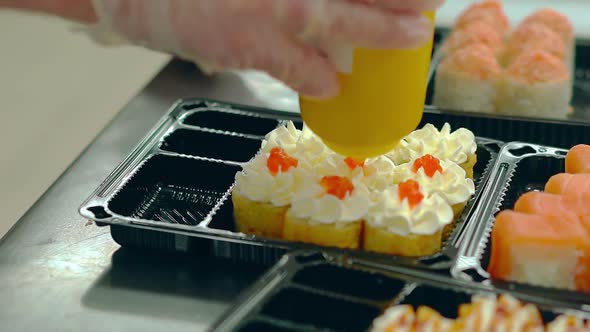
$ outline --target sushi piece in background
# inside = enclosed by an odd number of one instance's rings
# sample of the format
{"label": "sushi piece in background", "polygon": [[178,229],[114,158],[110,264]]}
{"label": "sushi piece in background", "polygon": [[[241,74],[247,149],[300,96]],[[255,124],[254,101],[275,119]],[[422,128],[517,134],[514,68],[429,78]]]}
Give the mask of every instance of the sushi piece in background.
{"label": "sushi piece in background", "polygon": [[491,26],[502,38],[506,38],[510,32],[511,28],[511,24],[506,14],[505,14],[502,1],[496,0],[484,0],[482,1],[477,1],[465,9],[458,17],[455,22],[454,29],[461,29],[477,22],[482,22]]}
{"label": "sushi piece in background", "polygon": [[498,57],[502,54],[504,45],[503,40],[495,29],[488,24],[481,22],[473,22],[473,23],[463,28],[453,31],[450,36],[446,39],[441,48],[442,55],[447,56],[472,44],[480,44],[489,47],[494,53]]}
{"label": "sushi piece in background", "polygon": [[590,173],[590,145],[580,144],[570,149],[567,154],[565,162],[565,168],[566,172],[571,174]]}
{"label": "sushi piece in background", "polygon": [[545,191],[549,193],[567,195],[581,195],[585,193],[590,192],[590,174],[575,174],[561,173],[553,176],[549,179],[545,186]]}
{"label": "sushi piece in background", "polygon": [[588,275],[587,268],[590,241],[587,232],[581,224],[579,218],[572,215],[552,216],[547,216],[521,213],[509,210],[504,210],[497,215],[491,238],[491,256],[488,271],[493,278],[547,287],[573,290],[580,289]]}
{"label": "sushi piece in background", "polygon": [[564,195],[532,191],[521,195],[516,202],[514,208],[515,211],[530,214],[551,215],[558,216],[568,214],[572,214],[578,217],[587,215],[590,216],[590,192],[584,193],[577,195]]}
{"label": "sushi piece in background", "polygon": [[572,87],[570,83],[570,74],[567,67],[561,60],[545,51],[537,50],[528,51],[517,57],[505,71],[498,89],[497,110],[500,114],[561,119],[566,118],[569,110],[572,93]]}
{"label": "sushi piece in background", "polygon": [[566,46],[569,59],[567,61],[573,65],[575,59],[575,34],[573,25],[567,16],[555,10],[547,8],[538,10],[527,17],[522,22],[522,24],[529,24],[533,23],[542,24],[549,28],[553,31],[558,34]]}
{"label": "sushi piece in background", "polygon": [[513,31],[508,40],[505,47],[501,62],[508,66],[517,58],[528,51],[533,50],[540,50],[548,52],[561,60],[569,66],[567,55],[568,51],[565,44],[562,40],[559,35],[546,26],[538,23],[529,23],[527,24],[521,24]]}
{"label": "sushi piece in background", "polygon": [[442,60],[438,68],[435,78],[435,86],[433,100],[433,104],[442,109],[448,109],[475,112],[492,113],[495,109],[498,83],[502,75],[502,70],[493,51],[487,46],[480,44],[472,44],[450,55]]}

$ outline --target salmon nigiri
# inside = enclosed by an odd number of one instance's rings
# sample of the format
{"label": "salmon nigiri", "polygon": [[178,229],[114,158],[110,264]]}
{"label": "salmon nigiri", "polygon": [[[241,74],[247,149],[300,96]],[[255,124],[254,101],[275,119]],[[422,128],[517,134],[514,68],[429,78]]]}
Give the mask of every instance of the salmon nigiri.
{"label": "salmon nigiri", "polygon": [[579,216],[590,215],[590,192],[583,193],[579,195],[563,195],[541,192],[529,192],[519,197],[514,207],[514,211],[530,214],[551,215],[558,216],[571,213],[577,217]]}
{"label": "salmon nigiri", "polygon": [[569,150],[566,157],[565,164],[565,169],[567,173],[575,174],[580,173],[590,173],[590,145],[579,144],[575,146]]}
{"label": "salmon nigiri", "polygon": [[586,263],[582,257],[588,257],[588,237],[578,218],[571,215],[557,216],[546,216],[521,213],[509,210],[504,210],[497,215],[495,224],[492,232],[491,255],[488,271],[495,278],[503,280],[525,283],[542,286],[575,290],[584,277],[584,272],[588,270],[581,267]]}
{"label": "salmon nigiri", "polygon": [[545,186],[545,191],[549,193],[557,194],[572,195],[570,194],[578,195],[586,192],[590,192],[590,174],[575,174],[561,173],[553,176],[548,181]]}

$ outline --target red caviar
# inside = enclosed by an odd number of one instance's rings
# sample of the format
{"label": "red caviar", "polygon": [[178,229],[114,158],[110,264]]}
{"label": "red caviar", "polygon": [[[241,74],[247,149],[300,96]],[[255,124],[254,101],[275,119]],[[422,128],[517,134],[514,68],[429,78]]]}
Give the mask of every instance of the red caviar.
{"label": "red caviar", "polygon": [[357,168],[358,167],[364,167],[364,161],[358,161],[349,157],[344,160],[345,164],[346,163],[350,170],[353,170]]}
{"label": "red caviar", "polygon": [[271,148],[270,155],[267,160],[267,167],[272,175],[276,175],[280,172],[287,172],[290,168],[298,166],[298,160],[294,158],[289,156],[283,149],[279,147]]}
{"label": "red caviar", "polygon": [[423,168],[425,173],[429,177],[433,177],[437,171],[441,173],[444,172],[440,164],[440,160],[437,158],[429,154],[422,157],[415,160],[413,165],[413,169],[414,173],[418,172],[420,168]]}
{"label": "red caviar", "polygon": [[420,192],[420,188],[419,183],[414,180],[407,180],[407,181],[400,183],[398,187],[398,193],[400,200],[407,199],[410,206],[410,208],[415,208],[414,207],[422,202],[424,195]]}
{"label": "red caviar", "polygon": [[336,176],[326,176],[321,179],[321,184],[328,194],[335,196],[342,200],[348,195],[352,194],[354,190],[354,186],[348,178]]}

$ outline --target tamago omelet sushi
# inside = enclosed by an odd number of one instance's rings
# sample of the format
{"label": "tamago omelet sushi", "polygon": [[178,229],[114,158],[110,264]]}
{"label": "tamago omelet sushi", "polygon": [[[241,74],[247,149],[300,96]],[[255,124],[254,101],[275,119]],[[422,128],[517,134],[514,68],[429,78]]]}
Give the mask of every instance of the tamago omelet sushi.
{"label": "tamago omelet sushi", "polygon": [[433,195],[437,195],[444,199],[452,208],[453,212],[453,221],[444,227],[443,234],[443,240],[447,237],[469,201],[475,192],[475,186],[473,180],[467,177],[465,170],[453,162],[441,160],[431,155],[427,154],[409,163],[398,166],[395,170],[395,175],[394,182],[399,183],[409,180],[415,180],[420,186],[425,195],[429,197]]}
{"label": "tamago omelet sushi", "polygon": [[303,178],[305,172],[310,172],[313,165],[323,159],[330,151],[312,134],[306,130],[298,131],[291,121],[284,126],[280,126],[268,134],[262,144],[261,150],[252,160],[242,165],[243,171],[236,173],[236,181],[232,194],[232,202],[234,206],[234,217],[238,230],[244,233],[257,235],[265,237],[278,238],[282,236],[284,216],[291,202],[293,194]]}
{"label": "tamago omelet sushi", "polygon": [[502,75],[502,69],[493,50],[482,44],[470,44],[444,58],[438,67],[435,79],[435,86],[433,100],[433,105],[443,109],[490,113],[495,112],[498,83]]}
{"label": "tamago omelet sushi", "polygon": [[436,194],[426,197],[417,181],[408,180],[384,191],[372,193],[371,198],[373,203],[365,220],[363,246],[365,250],[369,251],[407,256],[426,256],[434,254],[441,249],[443,232],[444,228],[453,221],[453,211],[449,204],[442,198]]}
{"label": "tamago omelet sushi", "polygon": [[322,176],[309,174],[302,186],[299,187],[293,198],[293,203],[286,213],[283,234],[284,239],[292,241],[310,243],[325,246],[353,249],[359,249],[362,224],[362,220],[369,208],[369,191],[362,181],[360,176],[350,178],[339,176]]}

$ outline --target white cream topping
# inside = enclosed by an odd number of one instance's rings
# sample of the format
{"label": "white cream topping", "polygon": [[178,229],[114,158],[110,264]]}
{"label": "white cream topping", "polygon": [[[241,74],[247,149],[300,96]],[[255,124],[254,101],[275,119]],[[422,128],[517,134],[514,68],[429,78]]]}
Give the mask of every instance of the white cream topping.
{"label": "white cream topping", "polygon": [[381,192],[375,192],[371,194],[372,205],[365,220],[372,226],[386,229],[390,232],[403,236],[411,234],[426,235],[431,235],[442,229],[446,225],[450,224],[453,219],[453,212],[449,204],[442,198],[436,194],[424,199],[412,209],[406,199],[400,200],[398,192],[398,184]]}
{"label": "white cream topping", "polygon": [[409,305],[400,305],[396,306],[390,307],[380,316],[374,320],[371,332],[381,332],[392,331],[409,332],[413,330],[413,324],[416,317],[413,308]]}
{"label": "white cream topping", "polygon": [[387,154],[398,165],[408,162],[426,154],[431,154],[439,159],[452,161],[458,164],[461,164],[467,161],[469,156],[475,153],[477,148],[474,135],[469,129],[461,128],[451,133],[450,124],[446,123],[440,131],[431,124],[427,124],[422,128],[413,132],[406,136],[394,150]]}
{"label": "white cream topping", "polygon": [[353,169],[347,164],[343,156],[333,153],[328,156],[314,168],[314,172],[321,175],[335,175],[352,178],[353,177],[360,177],[369,190],[381,191],[393,185],[395,165],[389,158],[383,156],[367,159],[362,166],[358,166]]}
{"label": "white cream topping", "polygon": [[475,186],[473,180],[466,177],[466,173],[464,169],[459,166],[454,162],[441,160],[440,165],[443,171],[442,173],[438,171],[431,177],[426,174],[423,167],[419,169],[416,174],[413,169],[414,159],[410,162],[399,166],[395,168],[394,182],[399,183],[407,180],[412,179],[418,182],[422,190],[426,196],[437,194],[447,201],[451,205],[463,203],[469,200],[475,194]]}
{"label": "white cream topping", "polygon": [[280,171],[275,175],[271,174],[267,166],[267,162],[269,153],[261,153],[249,162],[242,166],[243,170],[236,174],[236,181],[234,189],[236,193],[244,196],[253,201],[263,203],[270,203],[275,206],[279,207],[289,205],[293,197],[294,193],[301,184],[306,176],[308,167],[304,167],[300,160],[298,167],[293,167],[285,172]]}
{"label": "white cream topping", "polygon": [[335,223],[349,223],[361,220],[366,214],[369,208],[369,191],[359,178],[352,178],[351,181],[354,187],[353,192],[342,199],[327,193],[325,188],[321,187],[321,176],[308,176],[305,182],[294,195],[292,205],[289,213],[300,219],[307,219],[314,223],[330,224]]}
{"label": "white cream topping", "polygon": [[295,126],[292,121],[288,121],[285,126],[281,126],[266,135],[262,144],[261,153],[267,153],[275,147],[280,147],[293,157],[305,161],[306,165],[315,166],[322,160],[332,152],[306,125],[302,130],[298,130]]}
{"label": "white cream topping", "polygon": [[297,149],[297,143],[301,135],[301,131],[296,128],[292,121],[290,121],[284,126],[280,126],[275,129],[266,135],[262,143],[261,153],[269,152],[272,148],[276,147],[280,147],[284,149],[288,154],[293,154]]}

